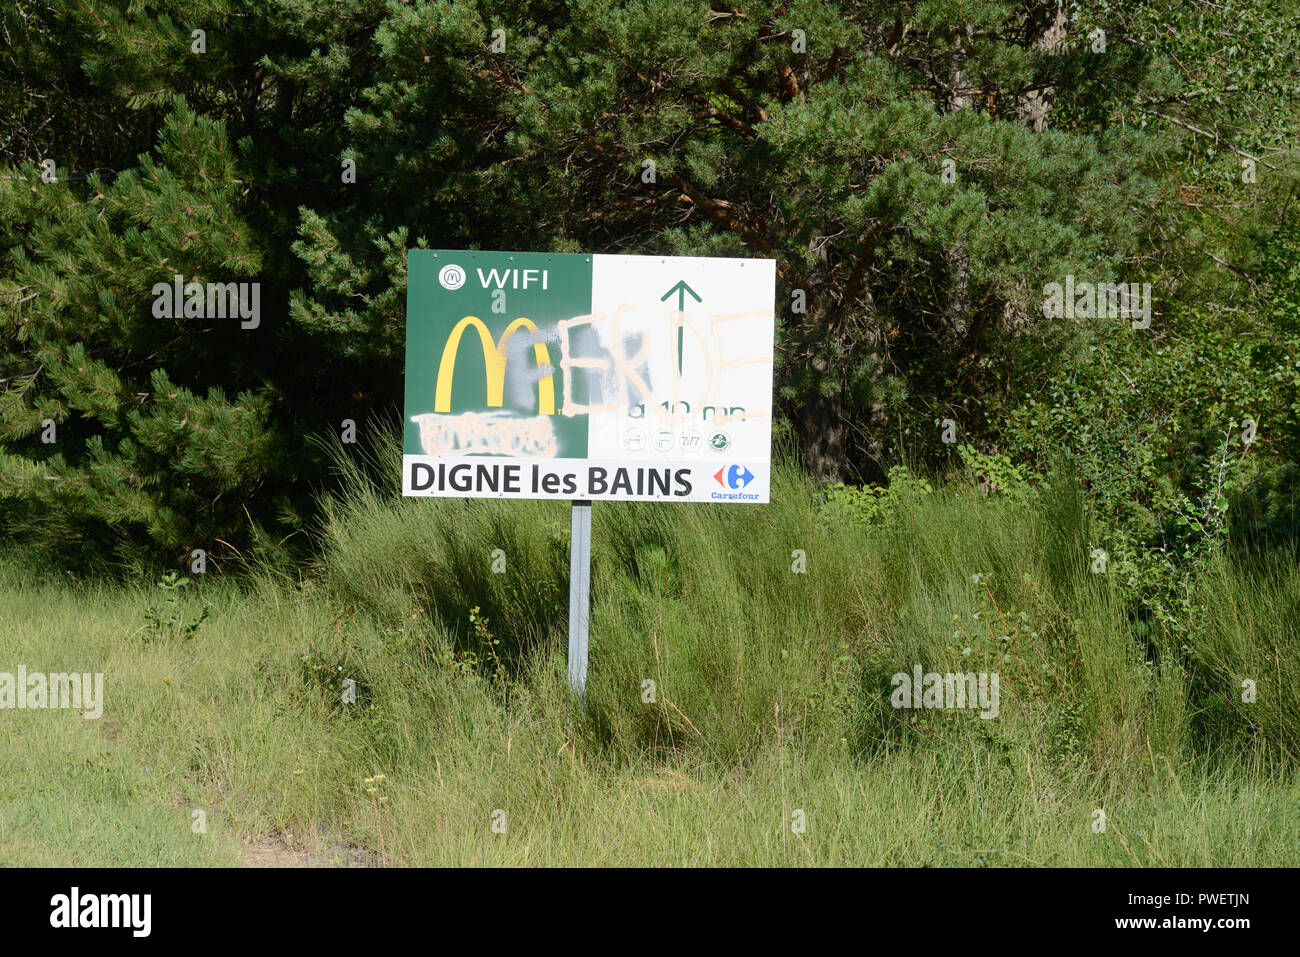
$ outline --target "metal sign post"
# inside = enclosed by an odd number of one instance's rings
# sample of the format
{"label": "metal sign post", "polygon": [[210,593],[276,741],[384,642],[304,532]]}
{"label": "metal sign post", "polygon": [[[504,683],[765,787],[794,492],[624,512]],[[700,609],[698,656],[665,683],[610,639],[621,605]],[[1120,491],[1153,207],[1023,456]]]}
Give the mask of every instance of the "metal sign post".
{"label": "metal sign post", "polygon": [[570,688],[584,706],[588,663],[590,558],[591,538],[591,501],[573,500],[571,507],[571,531],[568,676]]}

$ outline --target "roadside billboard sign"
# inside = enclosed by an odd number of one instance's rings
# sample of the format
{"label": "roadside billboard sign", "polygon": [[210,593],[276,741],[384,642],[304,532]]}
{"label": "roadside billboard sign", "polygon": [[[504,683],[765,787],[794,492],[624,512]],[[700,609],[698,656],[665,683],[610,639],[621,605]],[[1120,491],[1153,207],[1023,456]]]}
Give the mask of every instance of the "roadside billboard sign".
{"label": "roadside billboard sign", "polygon": [[774,260],[652,256],[427,250],[409,250],[403,495],[420,496],[737,503],[763,503],[769,499],[775,280]]}

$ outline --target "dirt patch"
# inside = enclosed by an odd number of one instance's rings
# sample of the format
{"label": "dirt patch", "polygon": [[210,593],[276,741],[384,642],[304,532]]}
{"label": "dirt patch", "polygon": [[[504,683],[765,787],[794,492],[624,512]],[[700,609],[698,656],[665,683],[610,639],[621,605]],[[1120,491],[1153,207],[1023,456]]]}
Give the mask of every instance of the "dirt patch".
{"label": "dirt patch", "polygon": [[245,840],[240,848],[241,866],[257,868],[292,867],[369,867],[378,865],[377,856],[371,854],[364,849],[330,841],[314,841],[307,847],[293,846],[282,835],[270,835],[257,840]]}
{"label": "dirt patch", "polygon": [[307,867],[307,856],[305,852],[297,851],[290,848],[277,838],[266,838],[256,842],[245,841],[240,849],[241,866],[256,868],[289,867]]}

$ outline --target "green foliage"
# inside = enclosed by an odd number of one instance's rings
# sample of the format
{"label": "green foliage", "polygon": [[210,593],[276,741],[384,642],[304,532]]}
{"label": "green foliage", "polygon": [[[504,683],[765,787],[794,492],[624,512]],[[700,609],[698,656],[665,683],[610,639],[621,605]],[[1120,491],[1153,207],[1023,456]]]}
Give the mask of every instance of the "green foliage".
{"label": "green foliage", "polygon": [[191,580],[170,572],[159,581],[160,599],[150,603],[145,611],[146,627],[146,640],[178,639],[190,639],[196,636],[200,628],[211,612],[211,606],[205,603],[197,616],[189,615],[183,597],[185,589],[191,585]]}
{"label": "green foliage", "polygon": [[[1295,16],[1261,0],[1238,0],[1188,13],[1172,1],[1073,4],[1061,25],[1051,4],[1004,1],[863,7],[854,3],[740,4],[723,17],[696,3],[510,0],[484,4],[279,0],[193,9],[177,1],[58,0],[5,6],[1,24],[13,55],[0,64],[0,98],[15,122],[0,142],[0,523],[49,562],[169,566],[168,555],[202,544],[217,562],[253,553],[294,558],[328,461],[307,438],[388,413],[400,403],[406,247],[449,246],[772,256],[779,264],[777,397],[807,467],[834,480],[883,480],[883,464],[905,458],[941,466],[950,452],[924,422],[952,415],[979,450],[1009,446],[993,434],[1022,398],[1087,357],[1089,333],[1040,319],[1036,290],[1055,276],[1157,274],[1171,306],[1224,301],[1211,282],[1252,245],[1253,230],[1284,204],[1290,160],[1280,150],[1294,117],[1295,57],[1283,40]],[[151,288],[179,273],[190,279],[260,281],[264,318],[258,329],[152,316]],[[1259,187],[1243,197],[1234,162],[1208,152],[1221,138],[1264,161]],[[1086,33],[1100,27],[1111,39],[1105,55],[1092,53]],[[40,183],[37,162],[54,158],[61,181]],[[191,30],[207,30],[208,52],[191,52]],[[36,439],[45,419],[59,426],[56,444]],[[342,160],[356,161],[357,183],[342,182]],[[495,28],[507,31],[504,53],[489,43]]]}
{"label": "green foliage", "polygon": [[891,515],[912,496],[932,494],[933,489],[928,480],[914,476],[906,466],[896,466],[890,470],[888,484],[855,486],[837,483],[827,489],[825,502],[818,514],[822,521],[832,525],[846,522],[867,525],[878,523]]}
{"label": "green foliage", "polygon": [[468,610],[468,617],[476,639],[481,647],[485,648],[490,656],[494,679],[503,691],[509,687],[510,680],[498,651],[499,640],[493,636],[489,628],[489,620],[482,616],[477,605]]}
{"label": "green foliage", "polygon": [[1006,453],[981,452],[969,444],[962,443],[956,448],[963,466],[967,473],[985,493],[1007,498],[1022,499],[1034,495],[1034,488],[1026,467],[1013,462],[1010,455]]}
{"label": "green foliage", "polygon": [[1097,537],[1090,547],[1104,548],[1130,599],[1176,630],[1187,630],[1189,579],[1225,547],[1254,550],[1295,540],[1292,465],[1300,451],[1297,413],[1300,346],[1293,318],[1282,312],[1296,294],[1296,272],[1279,264],[1300,262],[1296,228],[1287,223],[1264,240],[1259,255],[1268,263],[1252,311],[1243,315],[1207,307],[1168,318],[1149,336],[1110,322],[1090,331],[1088,352],[1070,360],[1008,416],[1006,433],[1013,456],[1046,469],[1054,461],[1080,477],[1091,501]]}

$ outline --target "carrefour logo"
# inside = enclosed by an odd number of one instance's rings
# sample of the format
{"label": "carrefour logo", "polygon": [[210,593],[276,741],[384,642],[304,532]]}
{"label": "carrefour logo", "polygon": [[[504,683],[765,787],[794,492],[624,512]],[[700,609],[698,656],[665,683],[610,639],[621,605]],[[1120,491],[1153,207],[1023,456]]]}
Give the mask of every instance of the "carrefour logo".
{"label": "carrefour logo", "polygon": [[438,275],[439,282],[445,289],[453,291],[462,287],[466,280],[466,273],[460,266],[453,264],[448,264],[441,269]]}
{"label": "carrefour logo", "polygon": [[723,466],[713,476],[718,483],[724,487],[736,490],[745,488],[756,476],[746,467],[738,465]]}

